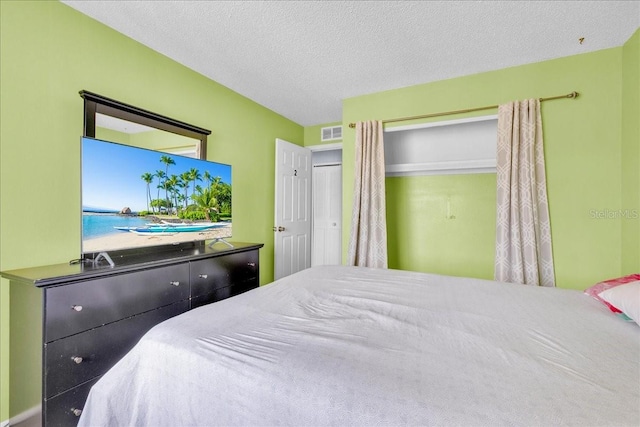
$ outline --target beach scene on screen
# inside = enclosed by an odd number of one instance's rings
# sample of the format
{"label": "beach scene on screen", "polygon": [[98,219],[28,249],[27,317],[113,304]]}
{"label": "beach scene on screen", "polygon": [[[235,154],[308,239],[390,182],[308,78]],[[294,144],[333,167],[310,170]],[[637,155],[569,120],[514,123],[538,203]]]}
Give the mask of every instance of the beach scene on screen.
{"label": "beach scene on screen", "polygon": [[82,138],[82,252],[94,252],[169,244],[192,241],[230,238],[232,234],[232,193],[230,165],[182,156],[89,138]]}

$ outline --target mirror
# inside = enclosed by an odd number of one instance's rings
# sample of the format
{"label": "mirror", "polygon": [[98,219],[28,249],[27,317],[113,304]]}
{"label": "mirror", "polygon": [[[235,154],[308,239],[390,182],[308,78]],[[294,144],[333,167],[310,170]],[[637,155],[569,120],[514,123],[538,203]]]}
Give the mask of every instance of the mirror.
{"label": "mirror", "polygon": [[176,120],[93,93],[82,90],[79,95],[84,99],[84,119],[83,136],[95,138],[153,150],[202,159],[206,159],[206,149],[207,137],[211,131]]}
{"label": "mirror", "polygon": [[122,144],[194,158],[200,158],[200,140],[195,139],[117,118],[100,113],[96,113],[96,119],[95,138],[102,140],[120,143]]}

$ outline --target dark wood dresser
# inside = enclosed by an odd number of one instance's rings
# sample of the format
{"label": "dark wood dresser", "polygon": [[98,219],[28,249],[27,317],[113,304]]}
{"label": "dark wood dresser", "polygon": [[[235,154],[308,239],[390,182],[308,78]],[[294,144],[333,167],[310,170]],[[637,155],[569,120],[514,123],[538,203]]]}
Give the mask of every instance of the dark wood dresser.
{"label": "dark wood dresser", "polygon": [[136,344],[143,334],[160,322],[196,307],[234,296],[257,287],[259,283],[259,250],[263,244],[234,243],[232,248],[219,244],[212,249],[202,243],[184,245],[151,252],[117,254],[111,256],[115,265],[90,263],[64,264],[0,272],[10,281],[11,309],[11,334],[23,334],[19,340],[11,340],[10,352],[12,368],[10,393],[33,394],[34,385],[28,381],[42,378],[42,421],[44,426],[75,426],[91,386]]}

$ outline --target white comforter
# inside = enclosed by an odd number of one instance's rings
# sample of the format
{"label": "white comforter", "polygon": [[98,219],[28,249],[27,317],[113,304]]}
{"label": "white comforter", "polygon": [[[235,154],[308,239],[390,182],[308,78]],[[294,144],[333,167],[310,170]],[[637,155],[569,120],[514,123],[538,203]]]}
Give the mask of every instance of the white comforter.
{"label": "white comforter", "polygon": [[334,266],[312,268],[227,300],[196,309],[156,325],[127,356],[93,386],[80,421],[80,426],[142,426],[285,425],[304,426],[434,425],[477,426],[640,425],[640,328],[613,315],[605,307],[579,291],[532,287],[487,281],[399,271]]}

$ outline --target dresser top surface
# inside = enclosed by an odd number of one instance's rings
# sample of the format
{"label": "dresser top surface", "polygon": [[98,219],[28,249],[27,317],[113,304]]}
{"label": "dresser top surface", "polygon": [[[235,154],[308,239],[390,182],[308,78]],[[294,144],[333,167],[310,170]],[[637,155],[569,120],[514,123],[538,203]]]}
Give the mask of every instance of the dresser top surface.
{"label": "dresser top surface", "polygon": [[212,258],[262,248],[263,244],[236,242],[231,242],[233,248],[222,244],[218,244],[211,247],[205,244],[178,247],[161,251],[147,251],[135,253],[117,253],[109,254],[114,263],[112,267],[105,259],[96,264],[90,259],[82,261],[19,269],[0,272],[0,276],[9,280],[22,282],[40,287],[54,286],[72,281],[78,281],[170,265],[203,259]]}

